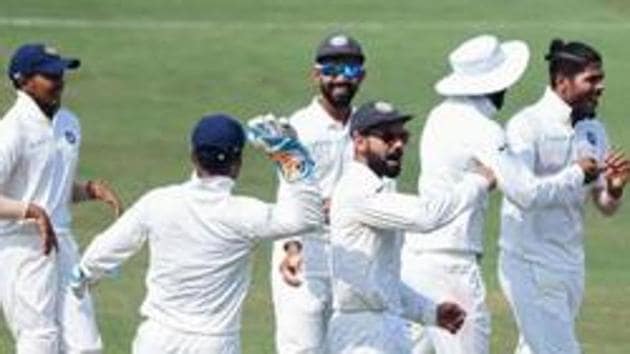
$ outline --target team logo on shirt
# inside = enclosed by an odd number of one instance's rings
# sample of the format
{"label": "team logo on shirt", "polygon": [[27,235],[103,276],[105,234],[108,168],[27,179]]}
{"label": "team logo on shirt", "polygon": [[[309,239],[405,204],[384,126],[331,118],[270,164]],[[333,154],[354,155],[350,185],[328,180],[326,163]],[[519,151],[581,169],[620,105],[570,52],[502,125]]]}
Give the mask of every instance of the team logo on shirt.
{"label": "team logo on shirt", "polygon": [[595,133],[591,131],[587,131],[586,134],[586,138],[589,144],[594,145],[592,146],[597,146],[597,138]]}
{"label": "team logo on shirt", "polygon": [[76,135],[71,131],[69,130],[64,133],[64,136],[66,140],[69,144],[73,145],[75,144],[77,139]]}

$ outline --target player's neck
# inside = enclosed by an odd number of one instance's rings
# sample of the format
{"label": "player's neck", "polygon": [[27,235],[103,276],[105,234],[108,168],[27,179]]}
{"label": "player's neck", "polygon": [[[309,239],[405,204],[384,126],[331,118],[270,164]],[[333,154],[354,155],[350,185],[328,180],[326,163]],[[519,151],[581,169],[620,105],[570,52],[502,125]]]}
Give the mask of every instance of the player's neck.
{"label": "player's neck", "polygon": [[348,121],[352,112],[352,110],[350,106],[337,107],[329,102],[329,101],[322,97],[319,101],[322,106],[327,113],[337,122],[343,125],[345,125]]}

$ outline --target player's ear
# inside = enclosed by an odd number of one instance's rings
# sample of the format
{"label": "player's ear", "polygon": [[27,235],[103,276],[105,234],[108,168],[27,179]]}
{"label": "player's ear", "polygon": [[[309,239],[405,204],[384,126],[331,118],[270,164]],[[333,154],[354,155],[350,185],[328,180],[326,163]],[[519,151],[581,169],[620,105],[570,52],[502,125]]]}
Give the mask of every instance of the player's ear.
{"label": "player's ear", "polygon": [[193,165],[197,170],[201,168],[199,160],[195,152],[193,151],[191,151],[190,154],[190,159]]}
{"label": "player's ear", "polygon": [[358,154],[360,155],[364,153],[366,149],[367,145],[366,137],[360,134],[360,133],[356,131],[352,133],[352,139],[354,147],[355,155]]}
{"label": "player's ear", "polygon": [[319,83],[320,79],[320,71],[316,66],[312,66],[312,67],[309,73],[310,79],[315,83]]}
{"label": "player's ear", "polygon": [[240,155],[231,163],[229,174],[231,178],[236,180],[239,177],[241,169],[242,163],[242,155]]}

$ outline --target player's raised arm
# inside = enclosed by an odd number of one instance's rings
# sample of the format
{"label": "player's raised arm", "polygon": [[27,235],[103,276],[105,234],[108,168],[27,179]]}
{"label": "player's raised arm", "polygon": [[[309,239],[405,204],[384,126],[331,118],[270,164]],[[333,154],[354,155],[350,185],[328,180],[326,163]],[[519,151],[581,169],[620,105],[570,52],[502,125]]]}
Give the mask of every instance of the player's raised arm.
{"label": "player's raised arm", "polygon": [[283,193],[274,204],[261,205],[260,212],[251,216],[251,232],[253,237],[263,239],[284,238],[315,230],[323,226],[324,222],[323,207],[324,203],[318,187],[313,178],[314,163],[308,152],[300,142],[288,122],[269,115],[253,119],[249,122],[247,131],[249,141],[257,148],[263,150],[276,165],[286,183],[286,187],[291,193]]}

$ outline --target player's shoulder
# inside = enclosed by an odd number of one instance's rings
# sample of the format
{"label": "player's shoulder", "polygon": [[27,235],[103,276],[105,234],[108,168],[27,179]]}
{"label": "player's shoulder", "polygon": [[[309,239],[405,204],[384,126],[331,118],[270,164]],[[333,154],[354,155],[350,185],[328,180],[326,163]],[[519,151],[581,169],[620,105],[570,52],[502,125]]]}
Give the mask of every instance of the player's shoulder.
{"label": "player's shoulder", "polygon": [[183,186],[180,184],[174,184],[170,185],[160,186],[150,190],[141,196],[138,201],[138,204],[149,205],[172,205],[171,201],[179,200],[182,195],[183,191]]}
{"label": "player's shoulder", "polygon": [[517,111],[506,123],[506,130],[510,131],[514,130],[525,131],[529,131],[533,127],[537,125],[538,110],[539,110],[538,106],[534,104],[526,106]]}
{"label": "player's shoulder", "polygon": [[20,126],[20,120],[16,118],[18,117],[18,112],[13,108],[8,110],[0,120],[0,127],[1,143],[19,142],[21,135],[26,132],[25,128]]}
{"label": "player's shoulder", "polygon": [[80,122],[78,116],[74,112],[69,109],[65,107],[61,107],[54,115],[53,122],[70,126],[79,126]]}
{"label": "player's shoulder", "polygon": [[230,199],[230,203],[235,207],[235,210],[241,210],[243,215],[247,215],[251,213],[258,213],[267,209],[269,205],[265,202],[257,198],[248,196],[240,195],[232,195]]}
{"label": "player's shoulder", "polygon": [[23,114],[23,112],[18,104],[14,104],[3,114],[0,120],[0,127],[6,128],[16,126],[19,122],[18,117]]}
{"label": "player's shoulder", "polygon": [[326,131],[326,123],[330,118],[317,101],[317,99],[313,99],[310,104],[297,110],[290,116],[289,121],[290,123],[296,130],[301,139],[311,140],[315,139],[320,135]]}
{"label": "player's shoulder", "polygon": [[81,129],[79,119],[75,113],[64,107],[61,107],[55,114],[52,121],[53,127],[55,133],[65,136],[68,141],[72,143],[81,140]]}
{"label": "player's shoulder", "polygon": [[587,119],[577,123],[578,124],[587,124],[594,129],[606,132],[606,127],[603,121],[599,118],[595,118],[591,119]]}

